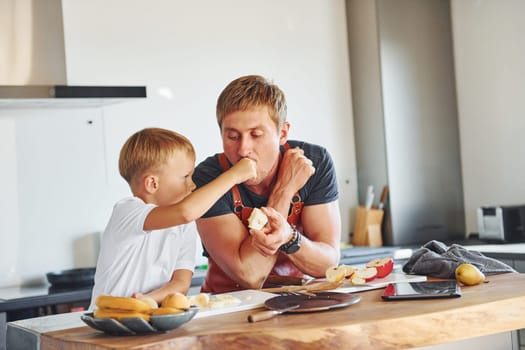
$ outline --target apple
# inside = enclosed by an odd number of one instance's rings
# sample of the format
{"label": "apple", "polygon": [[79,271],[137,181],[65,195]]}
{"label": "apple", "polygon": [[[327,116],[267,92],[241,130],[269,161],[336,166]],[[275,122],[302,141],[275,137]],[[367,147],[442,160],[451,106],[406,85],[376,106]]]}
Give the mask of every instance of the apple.
{"label": "apple", "polygon": [[356,269],[354,267],[347,265],[341,265],[345,270],[345,279],[350,279],[353,274],[355,273]]}
{"label": "apple", "polygon": [[375,267],[377,270],[377,276],[378,278],[382,278],[388,276],[392,271],[394,267],[394,261],[392,257],[387,257],[383,258],[373,259],[366,264],[366,267]]}
{"label": "apple", "polygon": [[352,275],[350,279],[351,283],[355,285],[362,285],[367,283],[371,281],[376,278],[377,274],[377,269],[374,267],[366,267],[361,269],[357,269]]}
{"label": "apple", "polygon": [[345,268],[341,265],[339,266],[334,266],[330,267],[326,270],[325,275],[327,281],[336,283],[341,281],[345,278],[346,274],[346,268]]}

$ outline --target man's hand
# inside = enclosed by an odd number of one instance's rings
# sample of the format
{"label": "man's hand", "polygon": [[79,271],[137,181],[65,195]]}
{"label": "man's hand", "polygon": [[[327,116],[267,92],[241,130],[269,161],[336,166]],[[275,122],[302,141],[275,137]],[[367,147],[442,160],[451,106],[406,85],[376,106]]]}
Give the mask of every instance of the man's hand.
{"label": "man's hand", "polygon": [[296,147],[285,152],[282,161],[280,165],[278,177],[280,184],[285,185],[295,193],[305,185],[307,181],[315,172],[312,161],[305,156],[303,150],[298,147]]}
{"label": "man's hand", "polygon": [[268,218],[268,223],[262,230],[251,229],[249,231],[252,237],[252,245],[262,256],[270,256],[276,254],[278,251],[280,246],[290,240],[292,234],[290,226],[286,220],[279,212],[272,208],[266,207],[262,207],[261,209]]}

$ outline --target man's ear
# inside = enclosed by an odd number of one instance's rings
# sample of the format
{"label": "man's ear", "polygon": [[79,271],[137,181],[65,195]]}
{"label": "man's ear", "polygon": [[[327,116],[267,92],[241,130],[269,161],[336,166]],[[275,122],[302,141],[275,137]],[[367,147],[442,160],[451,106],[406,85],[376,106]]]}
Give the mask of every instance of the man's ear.
{"label": "man's ear", "polygon": [[156,176],[152,175],[146,175],[143,180],[144,182],[144,186],[146,191],[151,194],[155,193],[158,189],[159,186],[158,179]]}
{"label": "man's ear", "polygon": [[279,132],[280,132],[279,139],[279,143],[280,145],[284,145],[287,142],[289,130],[290,128],[290,123],[286,121],[287,122],[284,122]]}

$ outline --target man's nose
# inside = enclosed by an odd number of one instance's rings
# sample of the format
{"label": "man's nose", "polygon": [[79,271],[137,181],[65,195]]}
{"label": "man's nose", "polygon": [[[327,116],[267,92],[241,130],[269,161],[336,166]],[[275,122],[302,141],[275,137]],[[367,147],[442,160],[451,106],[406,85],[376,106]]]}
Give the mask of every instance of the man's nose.
{"label": "man's nose", "polygon": [[253,146],[252,140],[249,138],[243,137],[245,138],[242,138],[240,143],[238,152],[240,157],[245,157],[249,156],[252,152]]}

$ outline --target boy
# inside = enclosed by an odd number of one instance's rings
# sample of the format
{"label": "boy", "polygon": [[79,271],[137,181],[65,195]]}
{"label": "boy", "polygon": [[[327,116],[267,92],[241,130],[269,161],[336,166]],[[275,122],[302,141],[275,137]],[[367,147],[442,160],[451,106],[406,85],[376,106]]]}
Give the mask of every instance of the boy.
{"label": "boy", "polygon": [[202,215],[227,191],[234,185],[250,179],[256,175],[254,162],[246,158],[216,180],[192,193],[196,186],[192,180],[196,155],[193,146],[187,138],[173,131],[157,128],[147,128],[136,133],[127,140],[120,153],[119,164],[119,173],[129,184],[133,196],[121,200],[115,204],[112,215],[102,237],[100,254],[98,260],[90,309],[94,309],[94,301],[99,294],[109,294],[117,296],[139,296],[143,293],[160,303],[167,294],[177,292],[186,294],[190,286],[194,267],[196,235],[194,220]]}

